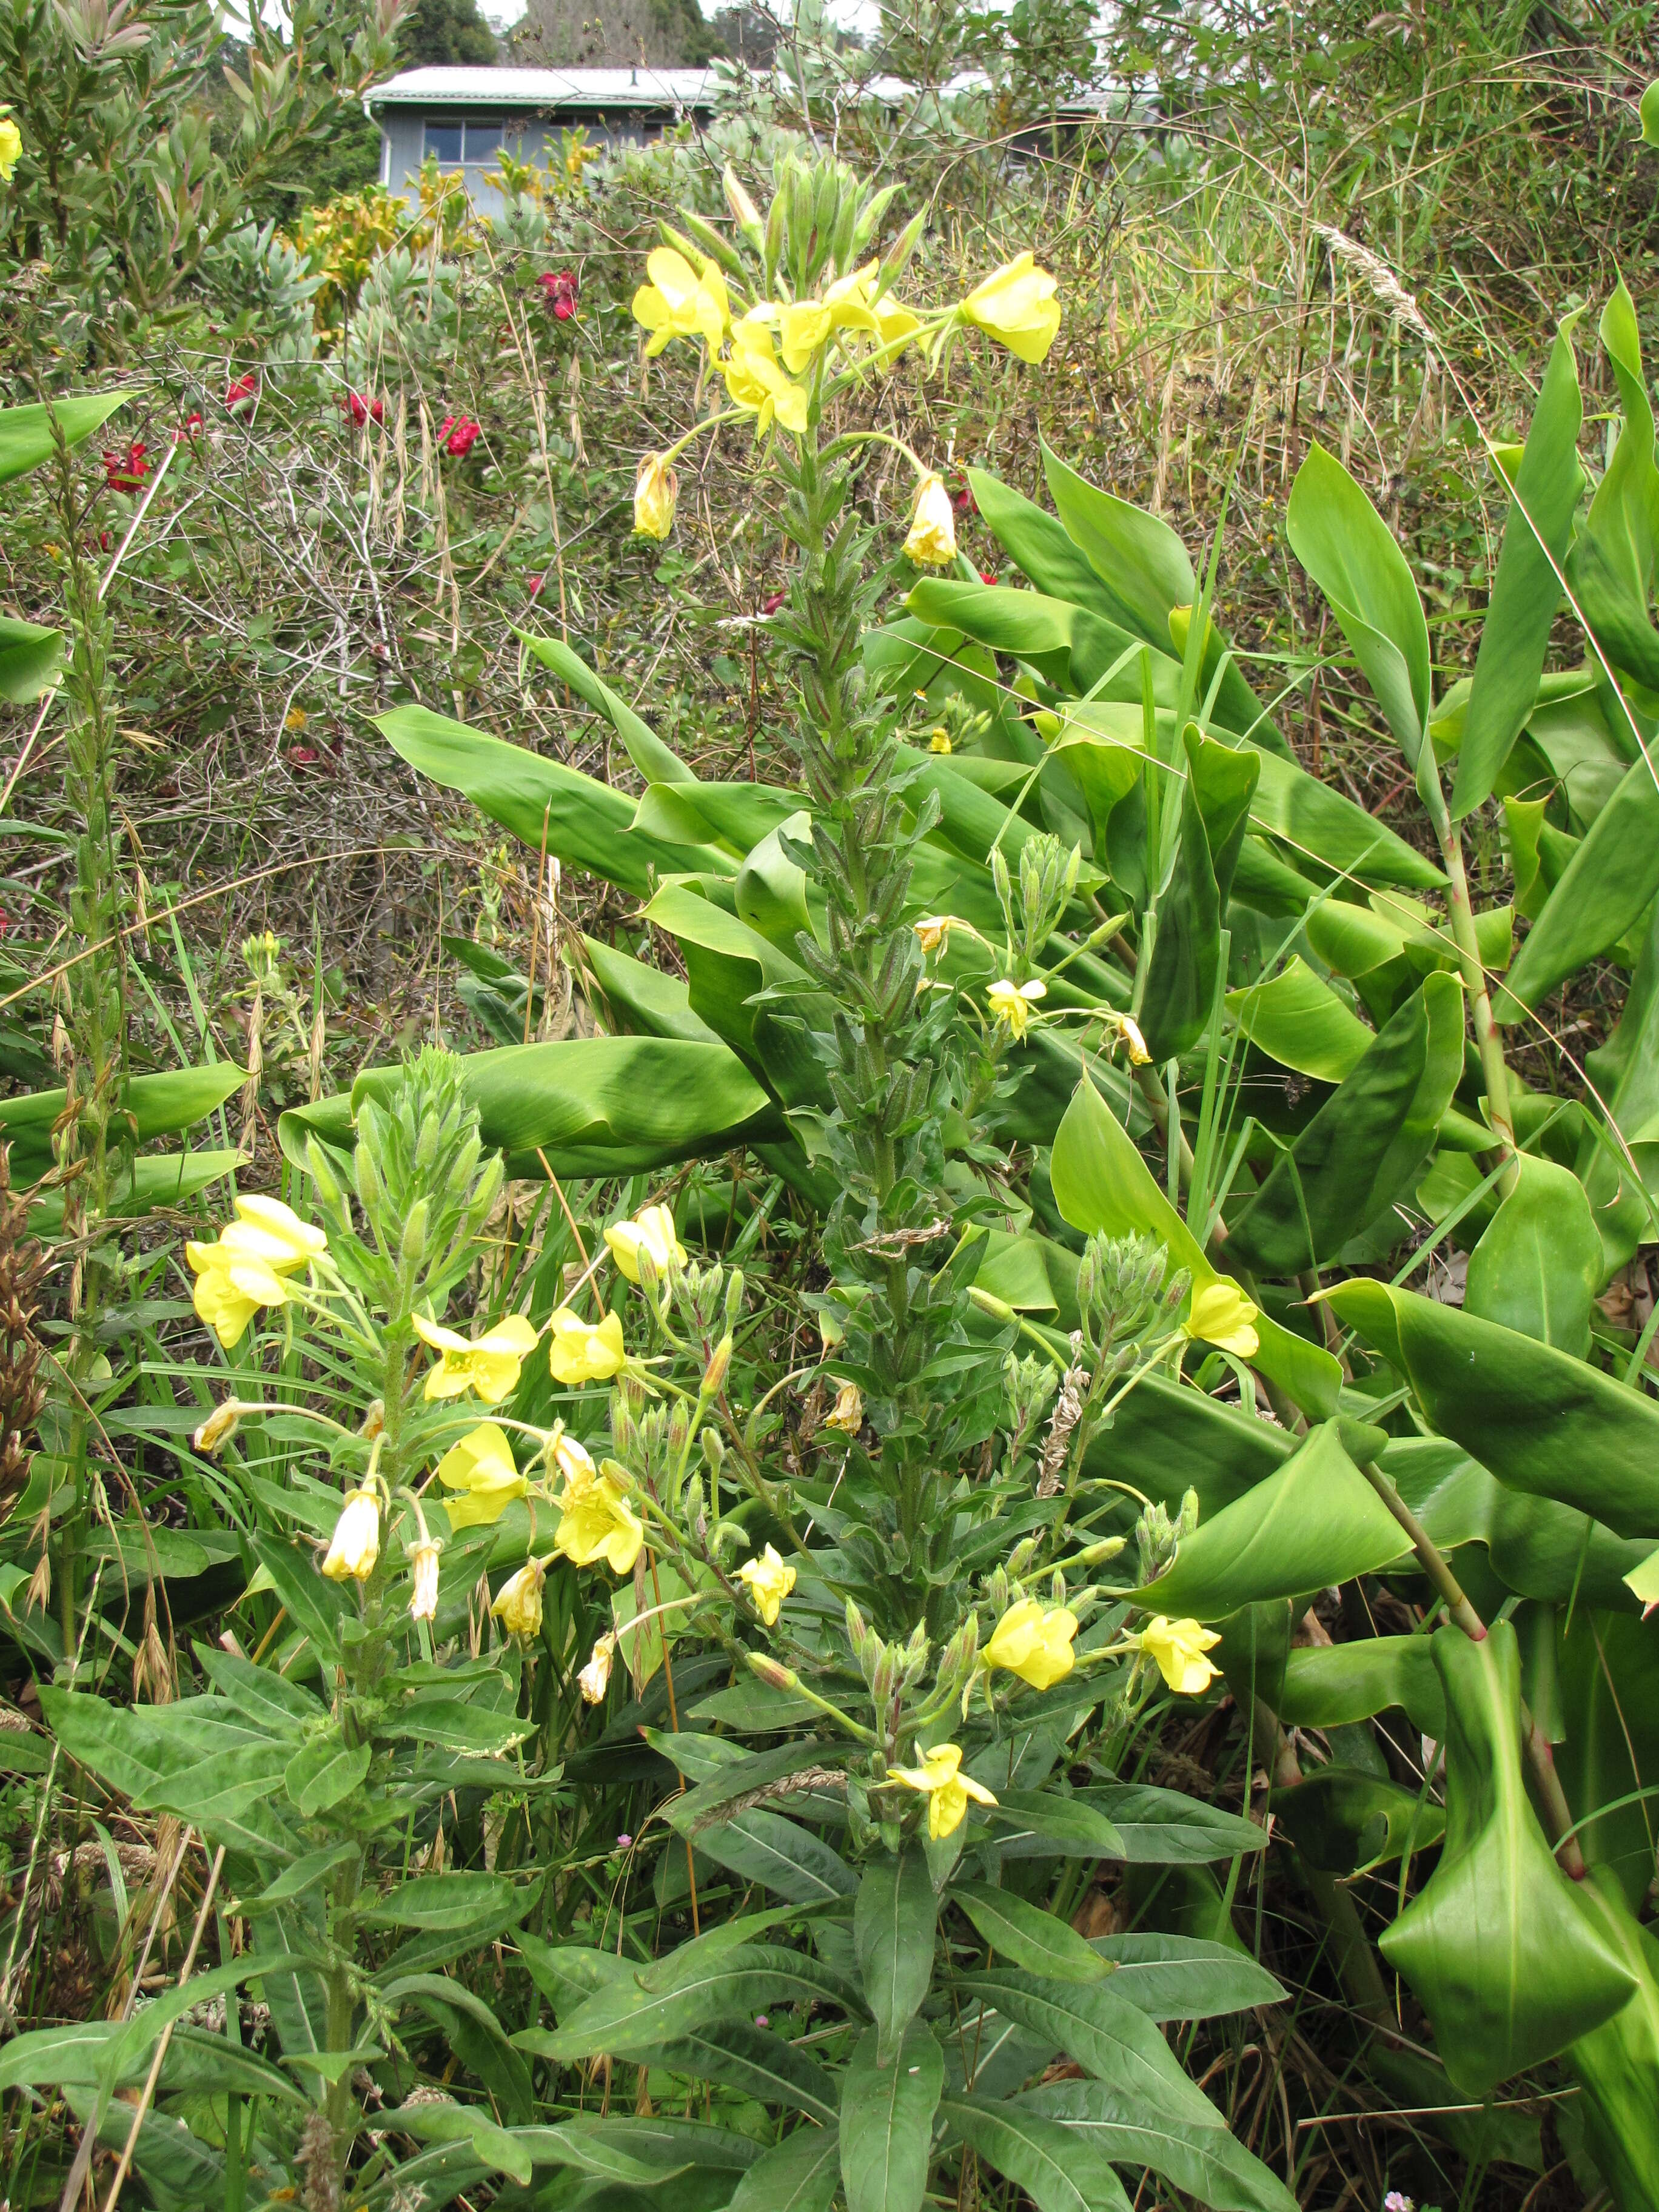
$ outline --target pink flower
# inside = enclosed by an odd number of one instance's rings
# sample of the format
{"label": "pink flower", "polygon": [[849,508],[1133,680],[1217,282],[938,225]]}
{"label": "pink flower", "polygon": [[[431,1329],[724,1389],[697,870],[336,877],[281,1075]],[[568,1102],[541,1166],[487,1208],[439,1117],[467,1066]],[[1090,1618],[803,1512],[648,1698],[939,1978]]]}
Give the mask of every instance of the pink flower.
{"label": "pink flower", "polygon": [[244,375],[232,381],[227,388],[224,403],[227,410],[234,412],[257,398],[259,385],[258,371],[249,371]]}
{"label": "pink flower", "polygon": [[769,2027],[769,2017],[763,2013],[756,2016],[755,2021],[756,2027],[760,2029],[766,2029]]}
{"label": "pink flower", "polygon": [[783,605],[787,597],[787,591],[781,589],[768,596],[763,603],[762,612],[763,616],[771,617]]}
{"label": "pink flower", "polygon": [[630,1833],[619,1833],[617,1838],[617,1849],[624,1850],[631,1848],[634,1841]]}
{"label": "pink flower", "polygon": [[566,270],[556,273],[545,272],[537,281],[544,294],[545,302],[556,318],[561,321],[569,319],[576,312],[579,290],[577,278],[572,271]]}
{"label": "pink flower", "polygon": [[315,765],[321,757],[316,749],[307,746],[295,746],[289,749],[288,758],[295,768],[304,768]]}
{"label": "pink flower", "polygon": [[341,399],[341,404],[349,413],[354,425],[361,427],[371,419],[378,424],[384,421],[384,401],[377,397],[372,398],[355,392],[349,392]]}
{"label": "pink flower", "polygon": [[544,583],[544,575],[540,572],[529,576],[526,580],[527,594],[532,599],[538,597]]}
{"label": "pink flower", "polygon": [[439,434],[445,449],[453,457],[465,459],[480,434],[480,423],[463,415],[446,416],[441,427]]}
{"label": "pink flower", "polygon": [[144,458],[148,448],[143,441],[132,440],[125,448],[114,452],[106,449],[102,455],[107,489],[130,492],[138,490],[151,465]]}

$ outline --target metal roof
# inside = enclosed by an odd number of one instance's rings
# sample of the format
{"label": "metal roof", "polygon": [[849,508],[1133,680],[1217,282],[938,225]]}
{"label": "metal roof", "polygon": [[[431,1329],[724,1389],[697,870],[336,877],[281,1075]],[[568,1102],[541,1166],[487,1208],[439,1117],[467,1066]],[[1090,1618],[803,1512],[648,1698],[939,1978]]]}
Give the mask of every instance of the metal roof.
{"label": "metal roof", "polygon": [[684,109],[712,107],[715,89],[713,72],[699,69],[618,68],[542,68],[474,66],[427,66],[403,71],[374,89],[368,97],[369,106],[515,108]]}

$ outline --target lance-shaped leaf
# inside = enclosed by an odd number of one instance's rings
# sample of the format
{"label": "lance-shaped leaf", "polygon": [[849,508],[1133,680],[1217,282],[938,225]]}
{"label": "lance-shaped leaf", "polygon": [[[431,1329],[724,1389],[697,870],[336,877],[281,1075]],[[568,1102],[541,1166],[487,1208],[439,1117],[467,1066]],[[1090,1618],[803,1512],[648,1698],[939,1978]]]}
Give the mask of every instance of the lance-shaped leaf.
{"label": "lance-shaped leaf", "polygon": [[1018,2100],[1018,2109],[1054,2119],[1071,2136],[1120,2166],[1136,2171],[1148,2167],[1215,2212],[1295,2212],[1296,2200],[1275,2175],[1231,2135],[1212,2106],[1208,2124],[1199,2118],[1175,2119],[1139,2101],[1122,2087],[1099,2081],[1058,2081],[1027,2092]]}
{"label": "lance-shaped leaf", "polygon": [[1479,2099],[1519,2070],[1551,2057],[1621,2009],[1636,1988],[1636,1978],[1586,1899],[1555,1862],[1527,1796],[1521,1772],[1520,1656],[1513,1626],[1497,1622],[1479,1644],[1448,1626],[1432,1639],[1447,1704],[1445,1838],[1439,1862],[1426,1884],[1380,1938],[1384,1956],[1404,1976],[1431,2021],[1440,2056],[1453,2081],[1467,2095]]}
{"label": "lance-shaped leaf", "polygon": [[72,449],[99,428],[130,397],[124,390],[103,393],[73,396],[43,404],[33,404],[0,409],[0,483],[5,483],[42,465],[57,451],[55,432],[61,432],[65,443]]}
{"label": "lance-shaped leaf", "polygon": [[[1130,633],[1072,603],[1032,592],[939,578],[921,580],[906,597],[906,609],[926,623],[957,629],[992,650],[1025,662],[1054,685],[1080,694],[1088,692],[1138,645]],[[1164,656],[1166,697],[1161,703],[1172,709],[1178,665]],[[1130,668],[1138,694],[1139,676]]]}
{"label": "lance-shaped leaf", "polygon": [[532,2029],[514,2039],[520,2046],[562,2062],[663,2044],[714,2020],[757,2013],[772,2003],[797,2000],[848,2005],[852,1994],[830,1971],[809,1956],[763,1945],[750,1945],[700,1959],[686,1976],[665,1988],[647,1989],[636,1978],[599,1990],[580,2004],[552,2035]]}
{"label": "lance-shaped leaf", "polygon": [[1453,977],[1436,973],[1386,1022],[1358,1063],[1270,1170],[1230,1226],[1229,1243],[1249,1267],[1281,1277],[1328,1264],[1348,1241],[1414,1186],[1464,1072],[1464,1013],[1462,986]]}
{"label": "lance-shaped leaf", "polygon": [[1152,1612],[1217,1621],[1255,1601],[1301,1595],[1387,1566],[1410,1548],[1399,1524],[1346,1454],[1334,1421],[1316,1427],[1285,1467],[1182,1540],[1173,1565],[1154,1582],[1133,1594],[1133,1602]]}
{"label": "lance-shaped leaf", "polygon": [[1514,496],[1505,524],[1498,565],[1484,622],[1464,723],[1450,809],[1459,818],[1484,804],[1535,702],[1553,617],[1561,598],[1560,577],[1584,480],[1576,452],[1583,410],[1572,337],[1581,309],[1564,318],[1552,349],[1537,405],[1513,482]]}
{"label": "lance-shaped leaf", "polygon": [[1253,1822],[1182,1792],[1148,1785],[1120,1782],[1091,1786],[1077,1793],[1079,1798],[1110,1820],[1121,1838],[1120,1856],[1131,1863],[1174,1864],[1215,1862],[1266,1849],[1266,1831]]}
{"label": "lance-shaped leaf", "polygon": [[838,2125],[833,2121],[825,2127],[803,2126],[763,2155],[745,2172],[726,2212],[830,2212],[840,2180]]}
{"label": "lance-shaped leaf", "polygon": [[1287,534],[1297,559],[1323,592],[1412,770],[1419,769],[1432,701],[1428,627],[1409,567],[1386,525],[1346,469],[1316,441],[1300,468],[1287,507]]}
{"label": "lance-shaped leaf", "polygon": [[938,1902],[924,1855],[915,1847],[902,1855],[887,1854],[868,1862],[859,1887],[854,1922],[854,1947],[867,2004],[878,2031],[878,2063],[889,2065],[908,2026],[927,1995],[933,1972]]}
{"label": "lance-shaped leaf", "polygon": [[1293,955],[1277,973],[1258,982],[1227,992],[1226,1005],[1245,1037],[1279,1064],[1323,1082],[1340,1084],[1364,1058],[1376,1035],[1340,996],[1297,955]]}
{"label": "lance-shaped leaf", "polygon": [[839,2134],[842,2176],[849,2212],[919,2212],[926,2191],[933,2124],[943,2086],[943,2056],[929,2027],[913,2020],[895,2057],[884,2065],[878,2058],[877,2031],[871,2029],[859,2040],[842,2080]]}
{"label": "lance-shaped leaf", "polygon": [[1609,660],[1650,688],[1659,683],[1659,640],[1648,618],[1647,606],[1653,575],[1656,490],[1655,426],[1641,356],[1638,324],[1632,301],[1621,277],[1602,313],[1598,331],[1615,377],[1624,419],[1619,437],[1590,507],[1586,525],[1570,557],[1568,573],[1581,611]]}
{"label": "lance-shaped leaf", "polygon": [[837,2109],[837,2087],[834,2078],[811,2055],[782,2036],[741,2021],[726,2021],[716,2028],[696,2030],[655,2051],[641,2054],[641,2063],[659,2065],[676,2074],[717,2082],[765,2104],[787,2106],[804,2112],[822,2125],[834,2127]]}
{"label": "lance-shaped leaf", "polygon": [[1085,1985],[1043,1978],[1013,1970],[994,1969],[958,1978],[961,1992],[1067,2053],[1091,2075],[1137,2102],[1142,2109],[1189,2125],[1222,2128],[1221,2117],[1182,2069],[1153,2022],[1139,2009],[1112,1991],[1111,1978]]}
{"label": "lance-shaped leaf", "polygon": [[1273,1976],[1240,1949],[1222,1943],[1162,1933],[1138,1933],[1093,1938],[1089,1947],[1112,1966],[1114,1995],[1127,2000],[1156,2022],[1198,2019],[1281,2002],[1288,1994]]}
{"label": "lance-shaped leaf", "polygon": [[966,2095],[943,2100],[940,2111],[946,2122],[985,2161],[1025,2192],[1039,2212],[1127,2212],[1128,2198],[1109,2160],[1093,2145],[1078,2141],[1070,2130],[1015,2105]]}
{"label": "lance-shaped leaf", "polygon": [[1202,1033],[1212,1014],[1221,957],[1220,932],[1258,775],[1258,756],[1249,750],[1233,750],[1188,727],[1183,738],[1188,771],[1182,793],[1179,837],[1173,869],[1157,901],[1157,922],[1141,1018],[1148,1048],[1160,1063],[1191,1048]]}
{"label": "lance-shaped leaf", "polygon": [[1110,1971],[1107,1964],[1066,1921],[1011,1892],[978,1882],[958,1881],[951,1885],[950,1900],[961,1907],[991,1951],[1033,1972],[1055,1979],[1085,1983],[1100,1980]]}
{"label": "lance-shaped leaf", "polygon": [[1557,1666],[1564,1741],[1556,1747],[1557,1766],[1578,1830],[1579,1844],[1591,1867],[1604,1869],[1622,1885],[1632,1911],[1639,1909],[1653,1876],[1656,1801],[1639,1793],[1659,1778],[1659,1644],[1651,1626],[1633,1614],[1594,1611],[1580,1604],[1563,1623]]}
{"label": "lance-shaped leaf", "polygon": [[1494,1000],[1494,1013],[1503,1022],[1522,1021],[1567,977],[1618,943],[1659,893],[1659,789],[1653,766],[1641,758],[1632,766],[1566,863]]}
{"label": "lance-shaped leaf", "polygon": [[560,678],[588,705],[605,716],[622,739],[635,768],[647,784],[698,785],[696,775],[650,728],[648,725],[565,643],[518,630],[516,634],[532,653]]}
{"label": "lance-shaped leaf", "polygon": [[1659,1943],[1650,1930],[1638,1921],[1607,1872],[1596,1869],[1583,1887],[1585,1901],[1636,1980],[1634,1992],[1620,2009],[1563,2053],[1564,2063],[1583,2092],[1584,2141],[1622,2212],[1650,2212],[1659,2170]]}
{"label": "lance-shaped leaf", "polygon": [[[132,1078],[121,1090],[114,1112],[131,1116],[132,1139],[139,1144],[187,1129],[207,1117],[246,1081],[246,1073],[233,1062],[222,1061],[202,1066],[186,1067]],[[52,1131],[65,1109],[68,1091],[61,1087],[0,1101],[0,1136],[14,1146],[13,1181],[31,1180],[50,1164]]]}
{"label": "lance-shaped leaf", "polygon": [[1504,1484],[1573,1506],[1630,1538],[1659,1536],[1659,1407],[1648,1397],[1565,1353],[1452,1307],[1372,1280],[1353,1279],[1328,1294],[1334,1310],[1407,1380],[1434,1428],[1458,1443]]}
{"label": "lance-shaped leaf", "polygon": [[[1194,1291],[1224,1279],[1160,1188],[1133,1142],[1085,1073],[1054,1137],[1050,1172],[1056,1203],[1064,1218],[1085,1233],[1144,1233],[1168,1249],[1170,1265],[1190,1270]],[[1255,1322],[1261,1346],[1253,1364],[1285,1390],[1305,1413],[1322,1419],[1334,1413],[1341,1370],[1330,1354],[1285,1328],[1263,1312]]]}
{"label": "lance-shaped leaf", "polygon": [[1469,1255],[1464,1305],[1468,1313],[1506,1327],[1582,1359],[1589,1353],[1594,1299],[1602,1280],[1602,1242],[1584,1189],[1572,1172],[1546,1158],[1523,1153],[1517,1158],[1518,1179]]}

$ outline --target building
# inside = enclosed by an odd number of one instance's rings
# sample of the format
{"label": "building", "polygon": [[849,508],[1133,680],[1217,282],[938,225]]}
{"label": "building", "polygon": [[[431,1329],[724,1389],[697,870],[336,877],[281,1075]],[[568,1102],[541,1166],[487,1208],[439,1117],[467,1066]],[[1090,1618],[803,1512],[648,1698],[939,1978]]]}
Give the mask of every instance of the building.
{"label": "building", "polygon": [[422,162],[431,154],[445,171],[462,170],[472,204],[483,214],[500,210],[501,194],[484,179],[496,167],[503,144],[518,159],[545,164],[562,132],[583,125],[588,143],[596,147],[646,143],[690,118],[712,112],[714,94],[713,73],[700,69],[436,66],[405,70],[374,89],[368,103],[381,128],[380,183],[414,204]]}

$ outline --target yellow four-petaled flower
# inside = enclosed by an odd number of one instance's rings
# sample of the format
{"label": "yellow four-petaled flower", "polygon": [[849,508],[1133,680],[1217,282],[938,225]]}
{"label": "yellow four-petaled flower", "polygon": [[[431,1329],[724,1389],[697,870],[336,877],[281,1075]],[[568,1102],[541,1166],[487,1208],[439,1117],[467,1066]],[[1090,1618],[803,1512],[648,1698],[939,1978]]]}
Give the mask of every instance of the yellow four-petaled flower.
{"label": "yellow four-petaled flower", "polygon": [[1046,1690],[1071,1673],[1075,1661],[1072,1647],[1079,1626],[1076,1615],[1066,1607],[1046,1610],[1036,1599],[1023,1598],[1002,1614],[983,1650],[982,1663],[988,1668],[1006,1669],[1037,1690]]}
{"label": "yellow four-petaled flower", "polygon": [[748,1560],[738,1570],[738,1578],[745,1583],[760,1619],[768,1627],[775,1625],[782,1601],[791,1594],[797,1579],[796,1570],[784,1561],[769,1541],[760,1557]]}
{"label": "yellow four-petaled flower", "polygon": [[928,1834],[935,1840],[950,1836],[963,1821],[969,1800],[989,1806],[998,1802],[992,1792],[960,1771],[962,1752],[955,1743],[943,1743],[922,1753],[920,1768],[893,1767],[889,1770],[888,1779],[927,1796]]}
{"label": "yellow four-petaled flower", "polygon": [[429,1401],[454,1397],[473,1390],[483,1403],[497,1403],[517,1386],[523,1358],[536,1344],[538,1332],[525,1316],[512,1314],[480,1338],[472,1340],[416,1313],[412,1318],[416,1331],[424,1343],[441,1354],[437,1364],[428,1375],[423,1395]]}

